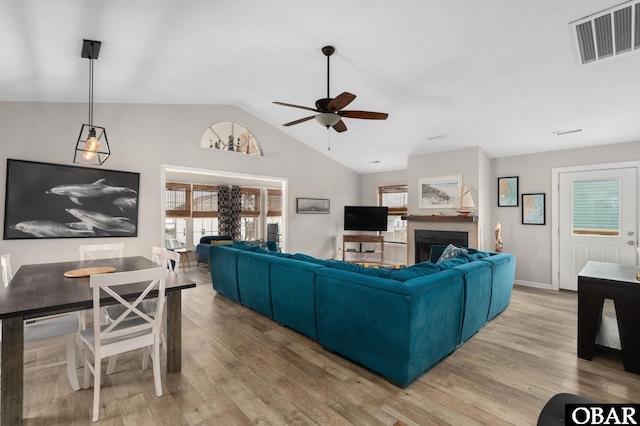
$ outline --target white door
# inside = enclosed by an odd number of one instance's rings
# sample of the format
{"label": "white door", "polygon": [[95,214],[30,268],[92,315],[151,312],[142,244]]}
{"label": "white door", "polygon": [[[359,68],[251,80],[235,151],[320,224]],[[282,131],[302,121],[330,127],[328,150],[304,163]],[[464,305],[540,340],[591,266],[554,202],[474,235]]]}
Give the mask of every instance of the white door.
{"label": "white door", "polygon": [[588,260],[636,265],[637,261],[637,169],[633,167],[559,173],[559,288],[577,291],[577,275]]}

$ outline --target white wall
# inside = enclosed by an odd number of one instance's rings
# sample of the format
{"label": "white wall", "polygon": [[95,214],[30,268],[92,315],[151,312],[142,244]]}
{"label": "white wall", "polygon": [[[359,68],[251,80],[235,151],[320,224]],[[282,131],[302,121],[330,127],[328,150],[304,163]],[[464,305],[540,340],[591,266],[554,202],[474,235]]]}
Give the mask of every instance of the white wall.
{"label": "white wall", "polygon": [[[235,106],[196,105],[102,104],[96,104],[94,110],[94,124],[106,127],[112,154],[102,167],[111,170],[120,170],[140,173],[139,228],[137,238],[118,238],[126,244],[125,255],[149,255],[151,246],[161,244],[161,168],[163,164],[282,178],[288,179],[288,207],[287,252],[302,252],[319,257],[333,257],[342,235],[343,206],[359,202],[359,175]],[[81,125],[87,119],[87,105],[68,103],[24,103],[0,102],[0,199],[5,200],[6,158],[71,165],[75,145]],[[11,253],[14,270],[26,263],[64,261],[78,258],[78,245],[114,241],[110,239],[76,239],[1,240],[0,253]],[[262,147],[265,157],[259,158],[199,148],[202,133],[213,123],[225,120],[237,121],[252,131]],[[295,213],[295,197],[326,198],[331,199],[331,213],[327,215],[299,215]],[[1,215],[4,221],[4,202]]]}

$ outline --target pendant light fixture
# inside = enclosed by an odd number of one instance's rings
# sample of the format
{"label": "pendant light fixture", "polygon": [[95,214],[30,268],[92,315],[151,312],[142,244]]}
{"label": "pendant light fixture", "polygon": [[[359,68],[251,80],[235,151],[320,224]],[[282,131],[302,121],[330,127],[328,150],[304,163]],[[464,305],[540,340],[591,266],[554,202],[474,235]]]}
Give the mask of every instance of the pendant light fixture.
{"label": "pendant light fixture", "polygon": [[101,41],[83,40],[81,57],[89,59],[90,68],[89,75],[89,124],[83,124],[80,133],[76,146],[74,156],[74,163],[93,165],[102,165],[110,155],[110,151],[105,128],[93,125],[93,61],[98,58],[101,45]]}

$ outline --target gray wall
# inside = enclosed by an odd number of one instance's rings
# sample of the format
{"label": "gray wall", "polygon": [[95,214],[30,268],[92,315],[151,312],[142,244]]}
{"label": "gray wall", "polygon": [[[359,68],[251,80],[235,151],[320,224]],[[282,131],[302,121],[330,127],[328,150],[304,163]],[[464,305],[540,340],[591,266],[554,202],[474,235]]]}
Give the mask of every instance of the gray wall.
{"label": "gray wall", "polygon": [[502,235],[505,252],[513,253],[517,256],[516,275],[516,282],[537,286],[550,287],[552,280],[551,274],[552,264],[551,210],[553,203],[551,199],[551,169],[564,167],[632,161],[640,159],[640,142],[615,144],[526,155],[492,159],[492,199],[497,201],[497,178],[505,176],[519,176],[519,193],[546,193],[546,226],[521,225],[521,207],[497,207],[496,201],[492,210],[492,223],[502,223]]}
{"label": "gray wall", "polygon": [[[359,175],[235,106],[121,104],[95,104],[94,124],[106,127],[112,154],[102,167],[140,173],[139,237],[117,239],[125,243],[125,255],[150,255],[152,245],[161,245],[161,191],[161,165],[171,165],[287,179],[288,185],[288,207],[287,252],[303,252],[320,257],[335,257],[337,241],[341,241],[343,205],[359,203]],[[0,200],[5,198],[6,158],[63,164],[71,164],[75,145],[81,125],[87,118],[87,105],[68,103],[24,103],[0,102]],[[22,264],[78,259],[78,245],[111,242],[115,239],[81,239],[0,240],[0,253],[11,253],[14,271]],[[264,158],[201,149],[199,145],[203,133],[208,126],[223,120],[235,121],[244,125],[254,133],[264,152]],[[331,213],[327,215],[295,214],[295,197],[326,198],[331,199]],[[4,221],[4,201],[1,206]]]}
{"label": "gray wall", "polygon": [[[431,214],[417,208],[417,181],[423,177],[462,174],[463,180],[471,189],[478,209],[476,213],[480,216],[480,235],[487,250],[495,249],[493,232],[496,223],[501,222],[504,250],[517,256],[516,283],[551,288],[552,261],[551,214],[553,203],[551,199],[551,172],[555,168],[633,161],[640,159],[640,141],[525,155],[490,159],[479,149],[464,149],[409,157],[408,170],[364,175],[361,179],[362,200],[372,202],[376,199],[366,197],[373,186],[400,183],[401,176],[406,173],[410,196],[409,214]],[[521,207],[497,207],[497,177],[519,176],[519,193],[546,193],[546,226],[521,225]]]}

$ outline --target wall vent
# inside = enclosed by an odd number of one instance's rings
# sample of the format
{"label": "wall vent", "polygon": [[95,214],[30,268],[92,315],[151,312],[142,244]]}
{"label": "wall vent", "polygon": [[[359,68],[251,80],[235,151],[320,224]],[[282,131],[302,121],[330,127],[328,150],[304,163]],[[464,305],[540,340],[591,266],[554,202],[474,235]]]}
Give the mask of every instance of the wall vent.
{"label": "wall vent", "polygon": [[572,27],[579,59],[582,65],[609,58],[640,48],[640,0],[626,2],[622,4],[588,16],[570,23]]}

